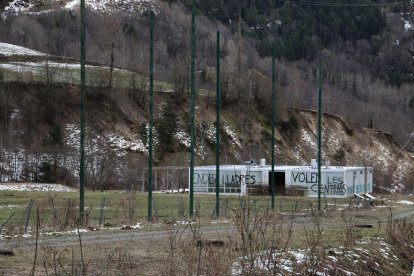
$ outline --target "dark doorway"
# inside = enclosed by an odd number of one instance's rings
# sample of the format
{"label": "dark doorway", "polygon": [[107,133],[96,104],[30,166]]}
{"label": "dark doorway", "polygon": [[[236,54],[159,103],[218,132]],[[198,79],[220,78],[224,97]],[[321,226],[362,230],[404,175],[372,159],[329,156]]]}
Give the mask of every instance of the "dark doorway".
{"label": "dark doorway", "polygon": [[[286,190],[285,189],[285,172],[275,172],[275,185],[276,195],[285,195]],[[269,174],[269,193],[271,194],[272,189],[271,180],[272,173],[270,171]]]}

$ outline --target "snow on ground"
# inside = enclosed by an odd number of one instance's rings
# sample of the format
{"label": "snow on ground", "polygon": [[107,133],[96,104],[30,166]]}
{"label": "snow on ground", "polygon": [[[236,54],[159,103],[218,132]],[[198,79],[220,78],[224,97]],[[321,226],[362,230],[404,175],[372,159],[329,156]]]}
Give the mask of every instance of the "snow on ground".
{"label": "snow on ground", "polygon": [[[92,231],[107,230],[131,230],[140,229],[144,227],[140,222],[137,223],[133,225],[123,225],[119,227],[104,227],[99,229],[99,228],[88,227],[87,229],[79,228],[81,229],[71,229],[64,231],[60,231],[48,230],[44,232],[40,232],[40,236],[52,236],[73,235],[77,235],[80,233],[87,233]],[[7,235],[0,235],[0,240],[4,239],[19,238],[19,237],[24,238],[29,238],[33,237],[33,234],[31,229],[29,228],[27,232],[23,234]]]}
{"label": "snow on ground", "polygon": [[185,188],[186,189],[168,189],[159,191],[155,191],[152,193],[188,193],[189,189]]}
{"label": "snow on ground", "polygon": [[190,148],[191,144],[191,139],[190,135],[187,134],[184,130],[180,129],[175,133],[174,138],[175,138],[182,144],[187,148]]}
{"label": "snow on ground", "polygon": [[228,125],[224,125],[224,127],[223,127],[226,134],[230,136],[233,143],[235,145],[240,149],[242,149],[242,146],[238,138],[238,136],[236,132]]}
{"label": "snow on ground", "polygon": [[138,229],[143,228],[142,224],[140,223],[138,223],[134,225],[123,225],[120,227],[115,229],[119,230],[132,229]]}
{"label": "snow on ground", "polygon": [[413,30],[414,28],[413,24],[408,20],[404,20],[403,18],[404,26],[404,28],[406,31]]}
{"label": "snow on ground", "polygon": [[[210,142],[215,142],[216,136],[216,129],[215,125],[211,124],[212,125],[207,125],[205,128],[205,135]],[[201,128],[202,126],[200,125],[199,127]]]}
{"label": "snow on ground", "polygon": [[340,148],[342,143],[346,142],[348,136],[344,135],[343,136],[342,128],[343,128],[339,121],[335,120],[331,121],[332,126],[327,125],[329,124],[324,124],[323,127],[323,133],[325,133],[323,137],[322,138],[324,139],[323,143],[325,148],[330,149],[336,150]]}
{"label": "snow on ground", "polygon": [[128,139],[125,137],[121,135],[112,133],[108,133],[104,136],[111,147],[118,151],[122,151],[123,152],[119,154],[125,154],[127,150],[128,151],[139,152],[146,153],[147,149],[143,142],[138,138],[134,136],[134,139]]}
{"label": "snow on ground", "polygon": [[414,205],[414,202],[406,200],[400,200],[402,201],[398,201],[397,203],[407,205]]}
{"label": "snow on ground", "polygon": [[73,234],[86,233],[91,231],[87,229],[72,229],[74,230],[62,231],[56,231],[43,233],[40,235],[58,235]]}
{"label": "snow on ground", "polygon": [[76,148],[78,149],[80,146],[80,129],[78,125],[72,124],[65,124],[64,128],[65,138],[65,144],[71,147]]}
{"label": "snow on ground", "polygon": [[[0,64],[0,67],[12,71],[19,72],[23,71],[24,72],[31,72],[35,74],[44,73],[46,68],[49,67],[49,69],[65,69],[73,71],[80,71],[80,63],[62,63],[50,61],[41,61],[39,62],[12,62],[8,63]],[[86,70],[91,69],[101,69],[109,70],[111,67],[103,66],[85,65]],[[121,69],[114,68],[114,71],[117,72],[129,73],[129,71]],[[42,55],[46,55],[39,52],[38,56]],[[35,52],[37,52],[26,48],[22,48]],[[36,54],[24,54],[32,56]],[[24,55],[23,53],[18,55]]]}
{"label": "snow on ground", "polygon": [[66,186],[59,184],[45,184],[27,183],[23,183],[3,184],[4,183],[0,184],[0,191],[27,191],[48,192],[75,192],[76,190],[67,186]]}
{"label": "snow on ground", "polygon": [[391,150],[383,144],[377,140],[374,140],[373,143],[374,147],[376,147],[376,150],[372,156],[371,160],[376,163],[385,170],[388,170],[393,161],[393,156],[392,158]]}
{"label": "snow on ground", "polygon": [[[93,231],[99,231],[99,227],[98,229],[94,228],[89,228],[88,226],[88,229],[75,229],[64,231],[52,231],[40,234],[43,235],[71,235],[75,234],[76,235],[79,233],[85,233]],[[127,230],[138,229],[143,228],[143,225],[141,223],[137,223],[134,225],[123,225],[119,227],[104,227],[100,229],[102,230]]]}
{"label": "snow on ground", "polygon": [[[142,140],[135,136],[131,138],[127,138],[119,134],[108,132],[102,136],[95,134],[89,134],[93,138],[87,139],[86,144],[86,152],[97,151],[96,153],[100,153],[103,154],[103,152],[99,152],[98,147],[103,148],[105,147],[105,145],[110,147],[117,152],[118,155],[121,156],[125,155],[127,151],[147,153],[147,149]],[[64,130],[65,128],[65,143],[69,146],[74,148],[79,149],[80,145],[80,129],[78,125],[72,124],[66,124]],[[88,134],[89,129],[85,130]]]}
{"label": "snow on ground", "polygon": [[13,120],[22,118],[21,117],[21,111],[19,109],[15,108],[15,110],[14,108],[10,116],[10,118]]}
{"label": "snow on ground", "polygon": [[[177,129],[179,130],[175,133],[174,138],[178,140],[180,144],[184,145],[185,147],[189,149],[191,146],[191,136],[181,129]],[[196,139],[195,152],[198,155],[204,160],[206,156],[205,155],[205,146],[201,139]],[[199,126],[199,129],[201,129],[201,123]]]}
{"label": "snow on ground", "polygon": [[35,6],[33,2],[32,1],[22,0],[12,0],[4,9],[4,11],[7,13],[13,14],[17,14],[29,11],[29,10]]}
{"label": "snow on ground", "polygon": [[[67,1],[53,0],[47,2],[31,0],[14,0],[6,6],[2,15],[3,19],[7,17],[7,15],[14,15],[23,13],[25,14],[36,15],[61,9],[70,10],[74,10],[79,8],[80,0],[71,0]],[[133,15],[139,14],[142,15],[149,10],[153,10],[156,15],[159,14],[159,9],[154,0],[86,0],[85,3],[86,7],[93,11],[108,13],[117,12],[121,11]],[[58,8],[54,7],[58,4]],[[50,9],[52,6],[54,10]]]}
{"label": "snow on ground", "polygon": [[0,55],[7,56],[17,55],[22,56],[46,56],[46,54],[33,50],[23,47],[15,45],[2,42],[0,42]]}
{"label": "snow on ground", "polygon": [[[357,263],[359,262],[366,263],[369,256],[373,254],[370,249],[378,247],[380,255],[384,260],[393,261],[397,261],[398,257],[392,253],[391,245],[380,238],[367,238],[360,241],[356,242],[355,247],[351,250],[342,247],[336,248],[331,248],[326,250],[326,259],[321,259],[316,268],[312,262],[315,253],[308,249],[301,249],[281,251],[276,252],[272,251],[259,253],[254,261],[254,267],[263,274],[267,274],[272,272],[275,265],[277,266],[277,275],[302,275],[305,267],[313,267],[312,271],[307,271],[313,275],[331,275],[332,271],[340,271],[342,275],[359,275],[358,271],[353,272],[351,267],[340,267],[343,263],[339,260],[345,260],[345,263]],[[232,271],[231,275],[243,275],[242,262],[237,261],[233,263]],[[373,266],[380,269],[380,264],[376,261]],[[245,265],[250,266],[249,260]],[[372,247],[373,243],[375,243],[375,247]],[[243,259],[248,260],[248,256]]]}
{"label": "snow on ground", "polygon": [[308,146],[312,148],[316,148],[316,143],[315,138],[314,136],[309,134],[303,127],[302,130],[301,138]]}
{"label": "snow on ground", "polygon": [[294,157],[298,163],[298,164],[303,165],[307,165],[308,163],[308,161],[303,159],[302,155],[300,153],[301,149],[297,146],[293,147],[295,148],[289,148],[290,152],[290,155]]}
{"label": "snow on ground", "polygon": [[396,168],[393,172],[392,181],[393,185],[393,189],[391,189],[395,192],[401,192],[404,188],[406,183],[404,183],[406,177],[409,171],[409,170],[413,168],[412,163],[407,160],[403,159],[399,159],[396,164]]}
{"label": "snow on ground", "polygon": [[222,220],[213,220],[209,222],[212,224],[221,224],[228,223],[231,221],[224,219]]}
{"label": "snow on ground", "polygon": [[[159,12],[153,0],[86,0],[86,6],[90,8],[90,9],[94,11],[107,12],[117,11],[132,12],[137,12],[142,15],[145,12],[149,10],[154,10],[154,13],[158,14]],[[79,0],[74,0],[66,3],[64,7],[66,9],[72,10],[79,7]]]}
{"label": "snow on ground", "polygon": [[7,208],[11,209],[18,208],[23,208],[23,206],[21,205],[16,205],[11,204],[2,206],[0,204],[0,209],[3,208],[3,209]]}

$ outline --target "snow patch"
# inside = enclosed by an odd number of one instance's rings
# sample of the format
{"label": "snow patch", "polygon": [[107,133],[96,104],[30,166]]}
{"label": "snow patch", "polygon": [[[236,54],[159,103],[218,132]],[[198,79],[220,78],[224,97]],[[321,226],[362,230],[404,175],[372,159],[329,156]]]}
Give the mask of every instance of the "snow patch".
{"label": "snow patch", "polygon": [[75,192],[76,190],[67,186],[66,186],[59,184],[46,184],[26,183],[23,183],[19,184],[0,184],[0,191],[25,191],[46,192]]}
{"label": "snow patch", "polygon": [[[159,9],[155,4],[153,0],[86,0],[85,5],[92,10],[101,12],[110,13],[114,12],[119,11],[130,13],[136,13],[143,14],[148,11],[153,10],[156,15],[159,14]],[[66,3],[63,9],[73,10],[79,8],[79,0],[74,0]]]}
{"label": "snow patch", "polygon": [[186,189],[168,189],[159,191],[155,191],[152,193],[188,193],[189,189],[185,188]]}
{"label": "snow patch", "polygon": [[[151,10],[157,15],[160,13],[158,6],[154,0],[86,0],[85,3],[86,7],[93,11],[105,13],[123,12],[127,14],[134,15],[138,14],[142,15]],[[3,20],[9,15],[25,14],[34,15],[51,12],[62,9],[65,10],[74,10],[79,8],[80,2],[79,0],[70,0],[65,3],[61,3],[65,1],[52,0],[47,3],[33,0],[12,0],[5,8],[2,14]],[[58,5],[58,8],[51,9],[47,9],[50,5],[54,6]],[[31,11],[35,7],[36,11]],[[44,10],[37,11],[38,9],[42,9]]]}
{"label": "snow patch", "polygon": [[86,233],[91,231],[87,229],[72,229],[74,230],[62,231],[57,231],[42,233],[42,235],[62,235],[73,234]]}
{"label": "snow patch", "polygon": [[143,228],[142,224],[140,223],[138,223],[134,225],[123,225],[120,227],[115,229],[119,230],[132,229],[138,229]]}
{"label": "snow patch", "polygon": [[117,151],[118,151],[118,154],[123,155],[127,152],[126,151],[140,152],[144,153],[147,152],[146,146],[144,144],[139,138],[135,137],[132,138],[134,139],[128,139],[121,135],[116,134],[112,133],[106,133],[105,137],[110,146]]}
{"label": "snow patch", "polygon": [[[127,138],[121,135],[109,132],[102,136],[94,134],[92,139],[86,143],[86,151],[91,151],[96,145],[101,144],[105,144],[109,146],[116,151],[119,156],[125,155],[127,151],[147,153],[147,148],[141,139],[134,135],[132,138]],[[78,125],[72,124],[65,124],[65,144],[74,148],[80,148],[80,129]],[[86,132],[90,131],[87,128]]]}
{"label": "snow patch", "polygon": [[15,0],[10,2],[9,3],[4,9],[4,12],[10,14],[17,14],[29,11],[30,9],[34,7],[34,3],[31,1],[19,0]]}
{"label": "snow patch", "polygon": [[397,203],[405,205],[414,205],[414,202],[406,200],[400,200],[402,201],[398,201]]}
{"label": "snow patch", "polygon": [[[331,248],[326,250],[326,260],[319,263],[316,271],[307,270],[313,275],[331,275],[333,268],[341,274],[350,276],[359,275],[358,271],[353,272],[340,266],[340,260],[344,260],[349,263],[367,263],[366,257],[372,255],[372,251],[369,250],[373,242],[375,242],[383,258],[390,260],[398,260],[397,256],[392,254],[391,245],[387,243],[382,239],[371,238],[367,238],[355,243],[359,245],[365,245],[365,247],[357,247],[352,250],[347,250],[342,247],[336,248]],[[258,270],[259,274],[266,274],[273,271],[273,267],[277,266],[278,275],[299,275],[303,273],[303,265],[312,261],[312,250],[308,249],[295,249],[297,250],[275,251],[270,250],[257,253],[254,259],[254,269]],[[240,261],[233,262],[232,269],[232,275],[243,275],[244,271],[243,264],[249,266],[249,262],[242,262],[253,257],[251,256],[240,257]],[[375,263],[375,266],[379,267],[379,263]],[[246,268],[251,270],[251,267]]]}
{"label": "snow patch", "polygon": [[314,137],[312,137],[303,127],[302,130],[301,138],[307,145],[308,143],[308,146],[312,148],[316,148],[316,143]]}
{"label": "snow patch", "polygon": [[224,130],[226,133],[226,134],[230,136],[234,144],[240,149],[242,149],[242,146],[235,131],[228,125],[224,125]]}
{"label": "snow patch", "polygon": [[403,18],[404,25],[404,29],[407,31],[414,29],[414,27],[412,23],[408,20],[404,20]]}
{"label": "snow patch", "polygon": [[191,144],[191,137],[184,131],[180,129],[175,133],[174,138],[175,138],[182,144],[187,148],[190,148]]}
{"label": "snow patch", "polygon": [[33,50],[23,47],[15,45],[2,42],[0,42],[0,55],[7,56],[17,55],[22,56],[46,56],[46,54]]}
{"label": "snow patch", "polygon": [[392,191],[400,192],[404,189],[406,184],[408,184],[409,183],[405,183],[405,178],[410,169],[412,169],[412,166],[410,162],[406,160],[402,159],[401,159],[397,161],[396,168],[393,172],[392,179],[393,187]]}

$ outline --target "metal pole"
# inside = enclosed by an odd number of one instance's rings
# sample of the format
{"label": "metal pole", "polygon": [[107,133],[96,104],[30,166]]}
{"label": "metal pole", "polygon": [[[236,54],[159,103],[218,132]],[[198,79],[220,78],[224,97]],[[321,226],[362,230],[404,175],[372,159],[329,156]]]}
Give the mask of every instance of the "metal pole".
{"label": "metal pole", "polygon": [[317,140],[318,146],[317,160],[318,164],[318,211],[320,211],[321,207],[321,124],[322,104],[322,84],[321,79],[322,75],[321,72],[321,68],[320,66],[318,71],[319,78],[318,99],[318,111],[317,132],[317,136],[318,142]]}
{"label": "metal pole", "polygon": [[272,151],[271,180],[271,187],[272,191],[271,206],[273,210],[275,206],[275,177],[274,173],[275,159],[275,76],[276,72],[275,63],[275,50],[273,47],[272,60],[272,112],[271,117],[272,123],[271,121],[272,129],[272,136],[271,143]]}
{"label": "metal pole", "polygon": [[149,123],[149,155],[148,164],[149,162],[148,171],[148,221],[152,222],[152,161],[153,155],[152,151],[153,143],[153,74],[154,44],[154,13],[155,12],[151,11],[150,16],[150,82],[149,86],[150,94],[149,110],[150,114]]}
{"label": "metal pole", "polygon": [[190,189],[189,193],[190,201],[189,213],[192,218],[193,214],[194,206],[193,204],[194,200],[193,196],[194,190],[194,159],[195,137],[195,113],[194,109],[195,99],[195,92],[196,94],[195,87],[195,8],[194,3],[192,7],[191,30],[191,132],[190,167]]}
{"label": "metal pole", "polygon": [[217,35],[216,58],[217,65],[216,72],[216,202],[215,213],[218,218],[220,214],[220,201],[219,196],[220,192],[219,188],[220,166],[220,110],[220,33],[221,32],[217,31]]}
{"label": "metal pole", "polygon": [[80,39],[80,71],[80,109],[80,169],[79,173],[80,189],[80,204],[79,208],[80,214],[80,222],[83,226],[84,220],[84,200],[85,178],[85,148],[84,150],[85,142],[85,0],[80,0]]}

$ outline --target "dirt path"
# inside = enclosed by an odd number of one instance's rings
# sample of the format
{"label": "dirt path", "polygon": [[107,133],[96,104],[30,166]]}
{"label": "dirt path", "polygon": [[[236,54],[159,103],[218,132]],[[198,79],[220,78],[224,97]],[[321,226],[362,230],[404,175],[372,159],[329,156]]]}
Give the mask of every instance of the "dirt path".
{"label": "dirt path", "polygon": [[[81,233],[81,240],[83,245],[94,245],[114,243],[132,240],[143,239],[152,239],[165,238],[171,235],[172,231],[170,230],[154,231],[130,230],[115,230],[113,231],[91,232],[85,233]],[[75,234],[76,235],[72,235],[50,236],[41,236],[38,240],[38,246],[62,247],[79,246],[79,236]],[[21,238],[17,239],[5,240],[0,241],[0,248],[8,248],[17,246],[21,249],[35,247],[36,241],[34,238]],[[219,234],[225,232],[229,232],[233,231],[233,226],[211,226],[209,227],[203,227],[197,230],[201,231],[204,234],[212,235],[216,233]],[[191,229],[188,227],[181,227],[172,230],[175,231],[181,231],[185,235],[190,234]]]}
{"label": "dirt path", "polygon": [[[173,231],[183,231],[179,234],[187,235],[190,234],[190,227],[180,226],[171,230],[144,230],[140,229],[136,230],[110,230],[93,232],[81,233],[82,245],[96,245],[139,240],[158,239],[169,237]],[[38,246],[62,247],[79,246],[79,238],[77,234],[69,234],[57,236],[43,235],[38,240]],[[219,236],[224,233],[230,234],[236,231],[232,223],[228,225],[212,225],[196,228],[196,230],[207,236]],[[30,238],[13,238],[9,240],[0,240],[0,248],[7,249],[11,249],[16,246],[21,249],[34,247],[36,243],[34,236]],[[312,224],[312,217],[308,216],[285,216],[287,224],[292,223],[293,228],[300,227]],[[328,221],[323,221],[322,226],[328,228],[342,228],[346,226],[344,222],[340,220]],[[377,224],[378,222],[382,224],[387,223],[387,219],[383,218],[379,220],[374,216],[363,217],[360,219],[367,223]],[[409,218],[414,216],[414,210],[409,210],[394,214],[395,219]]]}
{"label": "dirt path", "polygon": [[399,219],[408,218],[414,215],[414,210],[410,210],[412,211],[406,211],[402,213],[398,214],[395,216],[394,217],[395,219]]}

